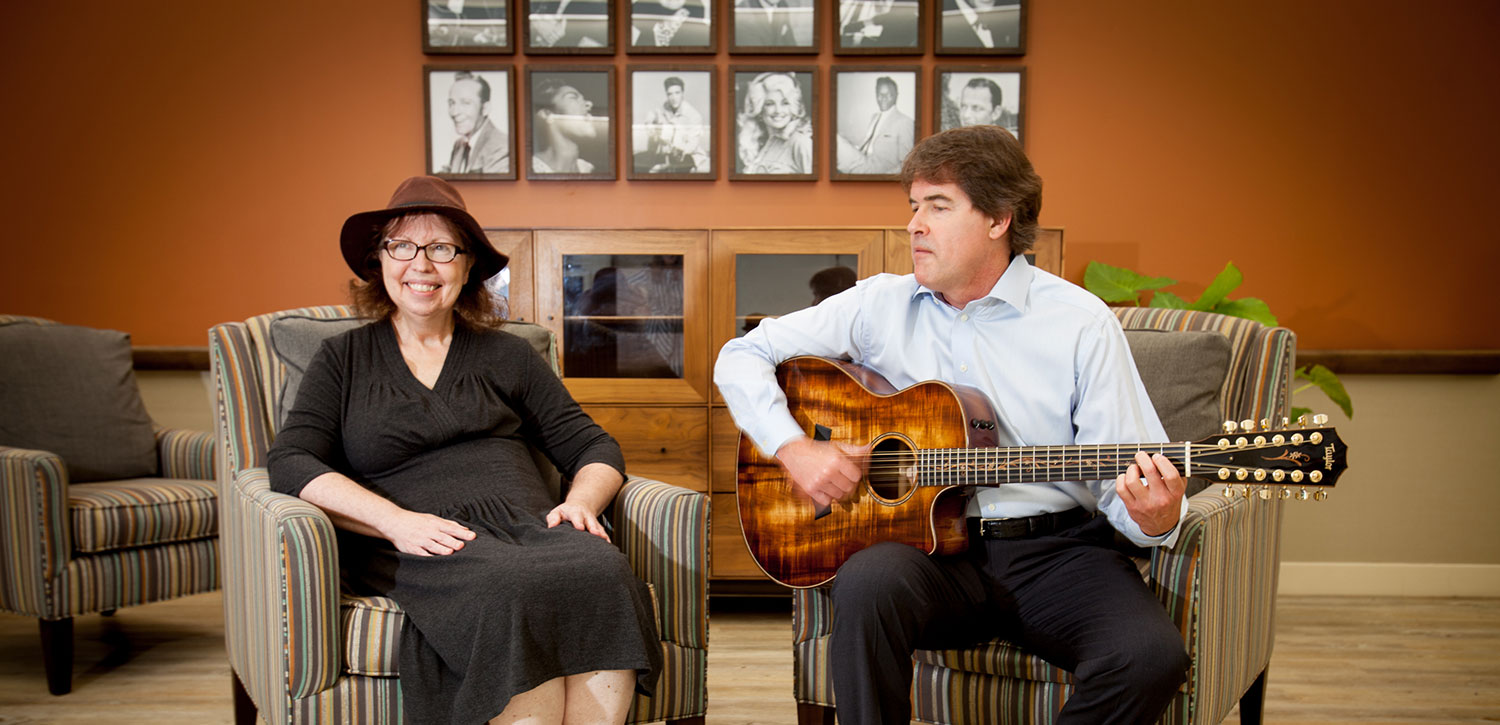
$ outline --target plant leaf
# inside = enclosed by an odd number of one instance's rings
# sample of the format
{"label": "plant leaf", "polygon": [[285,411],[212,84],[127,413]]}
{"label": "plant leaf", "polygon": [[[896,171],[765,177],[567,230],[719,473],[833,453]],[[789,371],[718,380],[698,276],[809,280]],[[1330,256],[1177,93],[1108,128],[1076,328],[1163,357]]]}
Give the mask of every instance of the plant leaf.
{"label": "plant leaf", "polygon": [[1210,311],[1231,316],[1253,320],[1267,326],[1276,327],[1279,323],[1275,315],[1271,313],[1267,304],[1258,298],[1247,297],[1234,300],[1226,300],[1213,307]]}
{"label": "plant leaf", "polygon": [[1231,261],[1225,267],[1208,286],[1192,307],[1192,309],[1209,311],[1213,310],[1223,302],[1227,300],[1228,294],[1238,287],[1243,281],[1243,275]]}
{"label": "plant leaf", "polygon": [[1295,422],[1301,416],[1306,415],[1310,417],[1312,413],[1311,409],[1300,407],[1292,407],[1290,410],[1290,419]]}
{"label": "plant leaf", "polygon": [[1086,268],[1084,278],[1084,288],[1107,302],[1132,302],[1139,303],[1139,292],[1146,290],[1152,290],[1175,284],[1177,280],[1161,277],[1147,277],[1130,270],[1109,265],[1092,260]]}
{"label": "plant leaf", "polygon": [[1174,293],[1162,291],[1154,293],[1149,306],[1154,308],[1177,309],[1191,309],[1190,305],[1182,298]]}
{"label": "plant leaf", "polygon": [[1309,368],[1299,368],[1296,373],[1296,377],[1310,381],[1315,385],[1333,402],[1342,410],[1346,417],[1353,419],[1352,401],[1345,388],[1336,374],[1321,364],[1317,364]]}

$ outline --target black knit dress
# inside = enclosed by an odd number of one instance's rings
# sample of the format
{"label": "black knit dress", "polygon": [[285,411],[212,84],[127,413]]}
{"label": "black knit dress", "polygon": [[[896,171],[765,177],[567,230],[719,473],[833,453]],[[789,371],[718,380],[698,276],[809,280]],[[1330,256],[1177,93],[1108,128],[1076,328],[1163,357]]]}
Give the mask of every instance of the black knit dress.
{"label": "black knit dress", "polygon": [[441,375],[429,390],[405,366],[391,323],[382,320],[327,340],[308,368],[294,406],[268,455],[272,488],[296,496],[313,477],[338,470],[404,508],[456,520],[478,535],[452,555],[423,557],[401,553],[388,541],[339,530],[341,566],[345,584],[357,594],[391,596],[408,615],[400,638],[399,665],[405,721],[412,723],[482,723],[502,711],[511,697],[557,677],[599,670],[635,670],[638,690],[650,695],[660,668],[661,652],[647,590],[612,544],[565,524],[548,529],[543,517],[557,504],[532,461],[526,444],[533,441],[569,479],[587,463],[601,462],[624,471],[619,445],[583,413],[548,366],[522,338],[456,325]]}

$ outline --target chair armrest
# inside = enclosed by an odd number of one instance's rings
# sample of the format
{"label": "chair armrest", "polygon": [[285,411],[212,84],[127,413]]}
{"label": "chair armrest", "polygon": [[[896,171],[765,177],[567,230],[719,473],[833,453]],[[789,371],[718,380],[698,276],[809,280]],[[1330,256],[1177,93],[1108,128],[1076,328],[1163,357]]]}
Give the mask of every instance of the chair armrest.
{"label": "chair armrest", "polygon": [[616,539],[636,575],[656,588],[661,609],[662,638],[684,647],[703,649],[707,647],[707,593],[708,565],[707,552],[708,496],[691,490],[648,479],[631,477],[616,498],[614,514]]}
{"label": "chair armrest", "polygon": [[1194,665],[1187,684],[1197,695],[1201,712],[1226,713],[1269,663],[1274,637],[1274,611],[1279,569],[1279,549],[1282,506],[1279,500],[1223,496],[1224,485],[1218,483],[1191,497],[1179,539],[1174,547],[1153,549],[1148,580],[1182,633]]}
{"label": "chair armrest", "polygon": [[[253,468],[239,472],[221,492],[221,547],[227,645],[231,663],[259,708],[278,707],[333,686],[340,673],[339,575],[336,536],[332,523],[321,509],[301,499],[270,491],[267,469]],[[266,717],[268,722],[287,722],[290,712],[283,718]]]}
{"label": "chair armrest", "polygon": [[68,476],[64,463],[57,455],[43,451],[0,446],[0,541],[4,542],[5,551],[0,556],[0,610],[35,616],[58,615],[47,610],[49,583],[63,571],[71,557],[71,530],[68,520]]}
{"label": "chair armrest", "polygon": [[156,438],[159,460],[160,476],[164,478],[211,480],[215,479],[215,452],[212,433],[207,431],[195,431],[183,429],[156,428]]}

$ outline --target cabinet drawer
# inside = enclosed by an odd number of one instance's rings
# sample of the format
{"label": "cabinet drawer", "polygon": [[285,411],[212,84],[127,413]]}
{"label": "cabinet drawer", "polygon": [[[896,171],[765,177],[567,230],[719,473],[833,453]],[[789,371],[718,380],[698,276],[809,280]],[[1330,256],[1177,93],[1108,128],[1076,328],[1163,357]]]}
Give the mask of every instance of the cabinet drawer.
{"label": "cabinet drawer", "polygon": [[708,412],[706,408],[621,407],[598,405],[586,405],[582,408],[602,427],[618,441],[624,453],[627,470],[630,474],[658,480],[702,492],[708,492]]}
{"label": "cabinet drawer", "polygon": [[735,493],[713,493],[711,499],[711,548],[710,553],[711,577],[718,579],[767,579],[753,560],[743,539],[739,521]]}

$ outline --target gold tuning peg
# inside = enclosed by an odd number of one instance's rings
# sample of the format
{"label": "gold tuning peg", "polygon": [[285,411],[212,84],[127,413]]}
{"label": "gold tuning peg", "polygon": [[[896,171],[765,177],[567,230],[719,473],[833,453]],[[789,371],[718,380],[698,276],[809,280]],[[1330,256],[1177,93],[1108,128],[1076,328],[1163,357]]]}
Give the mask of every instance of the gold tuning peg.
{"label": "gold tuning peg", "polygon": [[1309,491],[1305,488],[1301,488],[1295,495],[1299,501],[1307,501],[1310,495]]}
{"label": "gold tuning peg", "polygon": [[1291,498],[1293,494],[1289,488],[1283,486],[1279,488],[1279,498],[1283,500],[1287,500]]}
{"label": "gold tuning peg", "polygon": [[1262,487],[1257,491],[1258,495],[1261,500],[1270,500],[1272,496],[1271,490],[1267,487]]}
{"label": "gold tuning peg", "polygon": [[1326,425],[1329,419],[1326,414],[1315,414],[1312,419],[1313,424],[1317,426],[1322,426]]}
{"label": "gold tuning peg", "polygon": [[1260,429],[1264,431],[1268,431],[1272,429],[1271,420],[1263,417],[1259,422]]}
{"label": "gold tuning peg", "polygon": [[1222,426],[1225,433],[1230,434],[1237,432],[1238,428],[1238,424],[1232,420],[1227,420],[1223,422]]}
{"label": "gold tuning peg", "polygon": [[1290,424],[1289,418],[1285,416],[1281,416],[1280,421],[1279,428],[1284,429],[1289,428]]}
{"label": "gold tuning peg", "polygon": [[1255,429],[1255,421],[1252,419],[1246,419],[1241,421],[1239,425],[1244,432],[1253,432]]}
{"label": "gold tuning peg", "polygon": [[1221,492],[1223,497],[1229,499],[1233,499],[1235,496],[1235,492],[1232,486],[1228,485],[1224,485]]}
{"label": "gold tuning peg", "polygon": [[1307,416],[1304,414],[1297,417],[1297,426],[1305,428],[1307,424]]}
{"label": "gold tuning peg", "polygon": [[1329,495],[1328,491],[1325,489],[1320,489],[1313,494],[1313,496],[1315,501],[1323,501],[1327,499]]}

